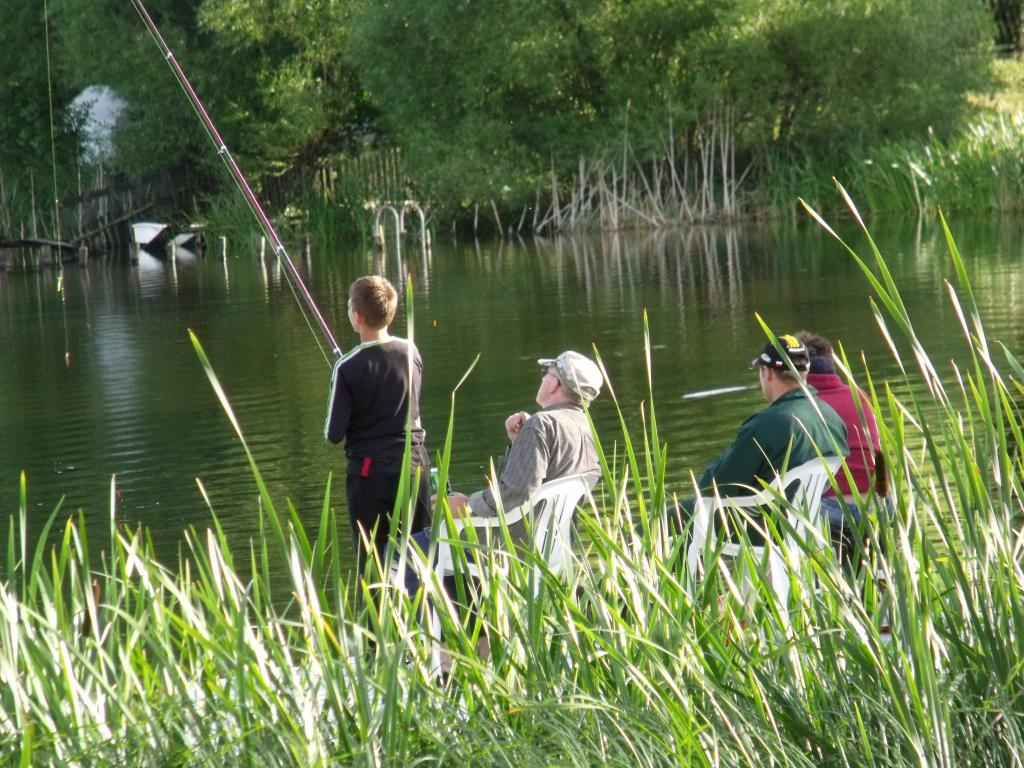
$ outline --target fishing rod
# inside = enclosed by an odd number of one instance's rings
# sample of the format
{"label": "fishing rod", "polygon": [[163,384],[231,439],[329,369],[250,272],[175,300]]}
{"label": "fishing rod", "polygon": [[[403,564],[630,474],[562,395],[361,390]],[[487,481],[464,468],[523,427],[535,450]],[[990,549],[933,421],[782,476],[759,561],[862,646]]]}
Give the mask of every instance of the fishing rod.
{"label": "fishing rod", "polygon": [[[290,278],[288,282],[297,300],[301,299],[315,319],[336,358],[341,358],[342,351],[295,265],[289,256],[274,226],[258,201],[253,191],[188,78],[141,0],[131,0],[132,4],[147,27],[153,39],[164,55],[165,59],[188,98],[240,190],[263,231],[271,243],[279,262],[283,263]],[[328,362],[332,362],[317,338],[317,343]]]}
{"label": "fishing rod", "polygon": [[44,0],[44,28],[47,74],[50,139],[54,211],[54,223],[55,239],[58,244],[55,249],[58,262],[57,290],[60,295],[65,345],[64,359],[66,367],[71,367],[71,358],[66,305],[66,288],[62,254],[60,245],[62,238],[59,212],[60,208],[58,186],[54,120],[54,107],[53,84],[49,38],[49,25],[48,2]]}

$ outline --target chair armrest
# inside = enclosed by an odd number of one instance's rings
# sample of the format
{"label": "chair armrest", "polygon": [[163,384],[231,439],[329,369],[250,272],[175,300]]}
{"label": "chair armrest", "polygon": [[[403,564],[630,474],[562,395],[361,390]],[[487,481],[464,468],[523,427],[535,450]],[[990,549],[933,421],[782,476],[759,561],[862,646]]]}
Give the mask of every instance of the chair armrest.
{"label": "chair armrest", "polygon": [[[521,520],[524,516],[524,510],[530,506],[529,500],[527,503],[510,511],[505,512],[503,516],[498,514],[486,517],[478,517],[452,516],[456,534],[464,530],[467,525],[477,528],[500,528],[503,519],[508,526]],[[441,536],[446,535],[446,523],[442,522]]]}
{"label": "chair armrest", "polygon": [[[468,526],[476,528],[500,528],[502,521],[502,516],[497,515],[490,517],[475,517],[453,516],[454,533],[456,537]],[[504,517],[506,524],[510,525],[523,518],[522,508],[518,508],[511,513],[506,513]],[[450,536],[447,529],[447,521],[442,521],[439,533],[439,538],[444,538]]]}
{"label": "chair armrest", "polygon": [[753,494],[740,496],[733,495],[723,496],[706,495],[698,497],[696,501],[697,505],[704,505],[710,510],[716,511],[724,507],[749,508],[765,506],[779,499],[778,492],[770,487]]}

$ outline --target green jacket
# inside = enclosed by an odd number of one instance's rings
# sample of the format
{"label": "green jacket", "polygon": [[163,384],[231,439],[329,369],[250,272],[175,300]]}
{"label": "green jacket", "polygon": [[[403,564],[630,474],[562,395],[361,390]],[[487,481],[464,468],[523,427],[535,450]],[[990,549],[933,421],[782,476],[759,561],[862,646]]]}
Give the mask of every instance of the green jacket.
{"label": "green jacket", "polygon": [[[787,467],[794,467],[816,458],[818,454],[847,456],[849,452],[845,425],[833,409],[815,396],[816,392],[811,386],[806,389],[796,388],[781,396],[767,407],[747,418],[740,427],[733,442],[722,455],[708,466],[698,482],[702,491],[709,490],[714,480],[723,495],[745,495],[763,486],[760,481],[770,482],[788,459]],[[727,487],[741,485],[747,488]]]}

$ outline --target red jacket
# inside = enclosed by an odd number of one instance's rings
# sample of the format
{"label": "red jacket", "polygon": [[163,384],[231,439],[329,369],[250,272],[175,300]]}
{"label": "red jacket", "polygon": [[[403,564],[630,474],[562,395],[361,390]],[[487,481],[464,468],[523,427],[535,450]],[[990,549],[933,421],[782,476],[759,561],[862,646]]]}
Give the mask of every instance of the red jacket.
{"label": "red jacket", "polygon": [[[866,395],[858,389],[861,403],[859,411],[848,384],[836,374],[808,373],[807,384],[815,388],[820,399],[832,407],[846,425],[848,443],[850,451],[847,462],[857,489],[863,494],[870,490],[875,467],[874,456],[879,447],[879,438],[877,424]],[[852,492],[844,472],[838,472],[837,477],[838,486],[844,495]],[[831,489],[826,489],[825,495],[833,495]]]}

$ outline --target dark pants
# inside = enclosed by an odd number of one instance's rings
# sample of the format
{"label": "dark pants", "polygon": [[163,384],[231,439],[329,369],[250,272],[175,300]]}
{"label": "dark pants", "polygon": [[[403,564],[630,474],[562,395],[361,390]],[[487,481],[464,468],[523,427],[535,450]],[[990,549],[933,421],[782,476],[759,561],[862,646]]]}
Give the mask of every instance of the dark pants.
{"label": "dark pants", "polygon": [[[832,544],[838,561],[851,570],[861,565],[862,554],[868,544],[867,528],[862,519],[863,515],[861,509],[853,502],[848,502],[841,498],[826,496],[821,499],[820,514],[828,519]],[[881,533],[876,542],[881,554],[885,554],[885,538],[882,528],[891,523],[894,513],[894,504],[892,496],[884,496],[874,502]]]}
{"label": "dark pants", "polygon": [[[346,490],[350,520],[357,554],[357,572],[361,577],[365,572],[367,553],[363,540],[364,536],[369,540],[376,551],[382,565],[386,568],[385,552],[391,527],[392,517],[401,476],[397,474],[383,474],[371,473],[366,476],[349,471]],[[431,515],[430,510],[429,469],[424,468],[421,473],[419,485],[415,486],[415,473],[410,479],[411,493],[415,498],[410,534],[430,527]]]}

